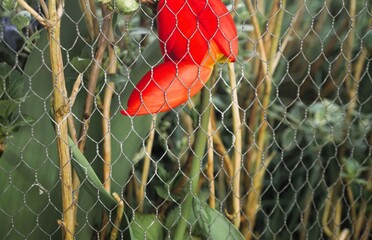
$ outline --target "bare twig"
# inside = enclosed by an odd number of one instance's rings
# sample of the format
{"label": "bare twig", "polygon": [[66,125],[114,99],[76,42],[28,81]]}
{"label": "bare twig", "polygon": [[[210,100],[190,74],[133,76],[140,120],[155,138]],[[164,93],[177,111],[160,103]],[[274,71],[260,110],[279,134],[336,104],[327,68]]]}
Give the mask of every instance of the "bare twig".
{"label": "bare twig", "polygon": [[208,126],[208,144],[207,157],[208,161],[207,168],[207,174],[209,185],[210,192],[209,193],[209,204],[211,208],[215,208],[215,186],[214,167],[214,154],[213,143],[213,139],[212,135],[214,134],[213,131],[212,125],[211,118],[210,118]]}
{"label": "bare twig", "polygon": [[[111,174],[112,170],[111,157],[111,134],[110,127],[111,111],[110,113],[112,99],[114,92],[115,86],[115,82],[107,82],[104,93],[103,105],[102,110],[102,123],[103,145],[103,166],[102,181],[105,188],[107,192],[111,192]],[[107,72],[110,76],[117,73],[117,58],[113,46],[108,45],[109,65]],[[106,227],[108,223],[108,215],[103,211],[102,230],[100,234],[100,239],[105,239],[106,231]],[[110,42],[114,42],[114,38],[113,29],[111,24],[108,30],[108,38]]]}
{"label": "bare twig", "polygon": [[42,16],[37,12],[24,0],[17,0],[18,4],[31,14],[39,23],[47,27],[51,25],[50,24],[48,20]]}
{"label": "bare twig", "polygon": [[84,15],[84,18],[87,28],[89,34],[91,39],[93,40],[94,39],[98,36],[98,28],[97,19],[95,15],[93,14],[96,12],[95,7],[95,3],[90,0],[89,1],[89,2],[86,0],[79,0],[80,6]]}
{"label": "bare twig", "polygon": [[115,198],[118,203],[117,212],[116,217],[114,221],[114,226],[111,232],[110,236],[110,240],[116,240],[118,237],[118,231],[119,231],[122,220],[124,209],[124,202],[122,201],[117,193],[113,193],[113,197]]}
{"label": "bare twig", "polygon": [[[77,206],[79,195],[80,180],[79,179],[77,173],[73,169],[72,178],[72,183],[73,199],[74,203],[73,208],[75,219],[77,219]],[[69,102],[70,109],[71,109],[75,102],[81,84],[83,80],[83,74],[79,74],[74,84],[70,95]],[[77,142],[77,134],[76,130],[73,116],[71,111],[68,116],[68,126],[71,138],[76,145]]]}
{"label": "bare twig", "polygon": [[342,230],[340,235],[339,240],[345,240],[349,239],[350,234],[350,230],[349,229],[345,229],[343,230]]}
{"label": "bare twig", "polygon": [[277,24],[276,22],[278,17],[278,12],[280,5],[280,1],[282,0],[275,0],[272,2],[272,6],[268,17],[267,26],[267,30],[263,40],[266,47],[266,49],[271,49],[271,45],[273,41],[273,38],[277,38],[278,36],[275,34],[274,29],[276,28]]}
{"label": "bare twig", "polygon": [[104,13],[104,18],[101,35],[99,36],[98,43],[98,48],[95,55],[94,59],[94,63],[91,68],[89,81],[87,87],[88,91],[85,103],[83,115],[83,123],[80,132],[79,145],[79,149],[83,152],[85,147],[87,136],[87,132],[89,128],[95,92],[96,87],[101,67],[102,62],[107,44],[107,38],[109,30],[109,26],[111,23],[112,13],[105,6],[101,6]]}
{"label": "bare twig", "polygon": [[72,107],[74,105],[77,95],[79,92],[80,87],[83,80],[83,75],[84,74],[80,73],[77,78],[75,82],[74,83],[70,96],[69,101],[70,107]]}
{"label": "bare twig", "polygon": [[61,222],[61,226],[63,226],[63,236],[65,240],[71,240],[74,238],[75,226],[76,220],[75,222],[74,207],[72,189],[72,170],[70,158],[70,152],[68,144],[68,136],[67,117],[71,110],[68,103],[67,93],[65,83],[63,64],[60,39],[60,12],[63,6],[61,1],[49,0],[49,17],[50,24],[48,28],[51,66],[53,83],[54,88],[53,91],[53,107],[56,124],[56,128],[58,136],[57,143],[60,164],[62,193],[62,204],[63,222]]}
{"label": "bare twig", "polygon": [[239,229],[240,223],[240,208],[241,210],[240,201],[240,177],[242,157],[242,150],[241,127],[241,123],[239,111],[239,106],[237,92],[236,78],[235,74],[234,63],[228,63],[230,83],[231,90],[232,112],[232,116],[234,136],[233,166],[232,186],[233,194],[233,217],[234,217],[233,221],[235,226]]}
{"label": "bare twig", "polygon": [[148,177],[151,160],[151,156],[154,140],[154,138],[156,130],[156,115],[153,116],[153,117],[150,131],[146,147],[146,152],[144,160],[142,173],[140,187],[138,194],[138,197],[139,211],[143,213],[144,207],[145,196],[144,195],[147,184]]}
{"label": "bare twig", "polygon": [[[256,215],[259,205],[259,198],[262,188],[262,183],[264,174],[257,174],[264,159],[265,152],[264,148],[265,146],[267,123],[266,119],[267,109],[269,105],[272,84],[271,81],[271,76],[268,67],[267,56],[261,33],[260,26],[257,18],[254,13],[255,11],[253,6],[251,0],[246,0],[246,4],[249,11],[252,17],[252,22],[257,40],[261,58],[261,66],[262,76],[264,76],[265,81],[264,83],[265,89],[263,93],[262,108],[260,119],[261,124],[258,131],[257,142],[257,150],[253,155],[258,156],[255,158],[251,158],[253,162],[252,164],[254,168],[255,176],[253,180],[252,188],[248,195],[248,200],[245,206],[245,213],[250,224],[247,231],[246,239],[251,239],[256,219]],[[261,85],[260,81],[257,86]],[[260,175],[260,178],[256,177]]]}
{"label": "bare twig", "polygon": [[48,19],[49,17],[49,13],[48,8],[44,0],[39,0],[39,2],[46,18]]}

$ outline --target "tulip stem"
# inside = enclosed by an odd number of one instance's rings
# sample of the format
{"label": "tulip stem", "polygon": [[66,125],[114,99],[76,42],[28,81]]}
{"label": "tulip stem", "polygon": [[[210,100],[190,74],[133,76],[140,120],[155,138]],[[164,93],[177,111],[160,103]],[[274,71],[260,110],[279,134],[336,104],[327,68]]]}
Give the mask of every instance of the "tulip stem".
{"label": "tulip stem", "polygon": [[144,208],[145,196],[145,191],[147,184],[150,166],[151,160],[151,155],[153,147],[154,140],[156,129],[156,115],[154,115],[152,121],[150,132],[149,134],[147,143],[146,148],[145,158],[144,158],[142,174],[141,178],[141,182],[140,184],[141,186],[137,195],[138,205],[139,203],[139,209],[138,207],[139,212],[143,212]]}
{"label": "tulip stem", "polygon": [[189,176],[191,187],[191,192],[189,192],[186,198],[181,207],[181,217],[176,229],[175,235],[175,239],[184,239],[185,233],[189,218],[190,214],[193,210],[192,209],[192,203],[194,198],[196,197],[200,175],[200,171],[207,141],[209,119],[210,117],[210,97],[209,81],[206,85],[201,92],[201,102],[199,114],[200,121],[199,128],[196,135],[194,156],[192,159],[192,164]]}

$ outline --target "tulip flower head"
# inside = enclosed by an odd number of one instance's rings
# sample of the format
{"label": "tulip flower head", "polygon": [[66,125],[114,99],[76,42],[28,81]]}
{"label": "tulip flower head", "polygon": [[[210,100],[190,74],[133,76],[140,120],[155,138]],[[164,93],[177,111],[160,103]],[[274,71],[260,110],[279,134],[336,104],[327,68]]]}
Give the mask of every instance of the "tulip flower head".
{"label": "tulip flower head", "polygon": [[[161,49],[167,58],[176,62],[182,60],[193,62],[196,64],[204,64],[203,60],[210,54],[214,55],[214,63],[221,60],[221,57],[227,58],[231,62],[235,61],[238,49],[237,34],[235,25],[229,12],[221,0],[160,0],[158,4],[158,14],[157,18],[159,31],[158,32]],[[217,48],[212,51],[209,47],[214,44]]]}
{"label": "tulip flower head", "polygon": [[136,115],[153,114],[170,110],[184,103],[190,98],[198,93],[204,85],[209,79],[215,63],[223,61],[235,62],[238,51],[237,31],[232,18],[224,4],[219,0],[159,0],[157,10],[158,34],[161,50],[164,56],[164,63],[155,67],[144,76],[137,85],[131,94],[128,101],[128,109],[120,111],[122,114],[132,116]]}

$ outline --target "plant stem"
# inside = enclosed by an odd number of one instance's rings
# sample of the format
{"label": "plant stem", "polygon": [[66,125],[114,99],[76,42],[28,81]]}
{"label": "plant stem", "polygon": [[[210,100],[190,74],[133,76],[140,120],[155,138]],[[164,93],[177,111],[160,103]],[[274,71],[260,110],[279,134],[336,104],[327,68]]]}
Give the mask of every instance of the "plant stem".
{"label": "plant stem", "polygon": [[[77,174],[75,170],[73,170],[72,175],[72,183],[73,199],[74,203],[73,208],[74,214],[74,218],[77,219],[77,204],[79,200],[79,195],[80,181]],[[80,86],[83,80],[83,74],[80,73],[77,78],[74,84],[70,95],[69,102],[70,109],[72,109],[78,93],[79,93]],[[71,138],[76,145],[77,142],[77,134],[73,115],[69,113],[68,118],[68,127]]]}
{"label": "plant stem", "polygon": [[120,224],[121,224],[124,211],[124,203],[121,199],[117,193],[113,193],[113,196],[118,203],[118,206],[116,212],[116,217],[113,224],[114,224],[114,226],[110,234],[110,240],[114,240],[118,239],[118,232],[120,228]]}
{"label": "plant stem", "polygon": [[[112,98],[114,93],[115,87],[115,82],[107,82],[104,93],[103,107],[102,112],[103,115],[102,120],[103,148],[103,168],[102,181],[105,188],[107,192],[111,192],[111,156],[111,136],[110,125],[111,113],[110,111]],[[110,45],[108,46],[109,66],[107,72],[109,75],[113,75],[117,73],[117,58],[113,47]],[[105,239],[107,226],[109,222],[107,213],[104,210],[103,214],[102,225],[102,230],[100,234],[100,239]],[[110,42],[114,42],[114,37],[112,25],[110,25],[108,31],[108,38]]]}
{"label": "plant stem", "polygon": [[228,63],[231,92],[232,112],[232,116],[234,137],[233,166],[232,186],[233,202],[233,221],[235,226],[239,229],[240,223],[240,208],[241,210],[240,201],[240,179],[241,173],[242,151],[242,143],[241,124],[237,91],[235,71],[234,68],[234,63]]}
{"label": "plant stem", "polygon": [[62,195],[62,205],[63,221],[61,225],[63,228],[63,238],[66,240],[71,240],[74,238],[75,224],[75,220],[72,187],[72,170],[70,158],[70,152],[68,142],[68,135],[67,116],[69,115],[70,111],[65,83],[63,64],[60,39],[60,20],[63,10],[63,6],[62,2],[54,0],[48,1],[49,11],[49,20],[51,24],[48,28],[51,66],[53,82],[53,110],[56,123],[56,127],[58,136],[57,143],[59,159],[60,163]]}
{"label": "plant stem", "polygon": [[44,13],[45,18],[48,19],[49,19],[49,14],[48,7],[45,2],[44,0],[39,0],[40,5]]}
{"label": "plant stem", "polygon": [[95,15],[93,13],[97,12],[96,11],[94,2],[91,0],[87,1],[89,0],[79,0],[80,6],[84,15],[84,19],[87,27],[88,32],[92,41],[93,40],[98,36],[98,28],[97,19]]}
{"label": "plant stem", "polygon": [[[51,22],[43,17],[37,12],[24,0],[17,0],[18,4],[31,14],[38,22],[44,26],[49,27],[53,29],[55,28],[55,26],[51,26]],[[50,20],[52,20],[51,17]]]}
{"label": "plant stem", "polygon": [[[245,213],[250,224],[247,231],[246,239],[251,239],[255,224],[257,211],[259,207],[259,199],[262,188],[262,183],[264,176],[262,168],[260,171],[260,166],[264,160],[265,152],[264,148],[265,146],[267,123],[266,117],[269,104],[270,100],[271,90],[272,86],[271,77],[268,67],[268,60],[265,47],[263,41],[259,23],[257,18],[254,13],[255,11],[253,6],[251,0],[246,0],[246,4],[249,12],[250,12],[255,35],[258,42],[258,46],[260,53],[261,59],[260,59],[262,75],[265,81],[264,84],[265,90],[261,93],[263,94],[262,107],[260,119],[261,124],[258,131],[257,142],[257,150],[253,152],[254,158],[249,158],[253,161],[248,163],[253,165],[252,173],[251,174],[255,176],[253,180],[252,187],[249,192],[248,196],[248,200],[245,206]],[[264,164],[263,167],[267,167]]]}
{"label": "plant stem", "polygon": [[139,190],[138,197],[139,211],[143,213],[144,207],[144,194],[147,183],[150,165],[151,160],[151,156],[154,140],[155,132],[156,132],[155,128],[156,124],[156,115],[154,115],[152,121],[150,132],[148,139],[146,148],[146,152],[144,161],[141,179],[141,183],[140,184],[141,186]]}
{"label": "plant stem", "polygon": [[195,141],[195,145],[194,156],[192,160],[192,164],[189,176],[190,181],[191,185],[191,190],[186,197],[181,210],[181,217],[176,229],[175,235],[175,239],[184,239],[184,235],[188,222],[187,222],[191,212],[192,212],[192,202],[194,197],[196,198],[198,184],[200,176],[200,171],[207,141],[208,126],[210,115],[210,89],[209,91],[210,80],[206,86],[202,89],[201,94],[202,99],[201,100],[199,115],[200,122]]}
{"label": "plant stem", "polygon": [[104,18],[103,22],[101,35],[99,36],[98,43],[98,47],[94,57],[93,66],[91,67],[89,79],[87,87],[88,91],[85,103],[83,115],[83,123],[80,132],[79,147],[80,151],[84,152],[85,144],[86,144],[87,134],[90,122],[95,92],[96,87],[99,75],[101,69],[102,59],[103,59],[107,44],[107,39],[109,28],[110,23],[111,25],[112,12],[108,10],[106,6],[102,6],[102,10],[104,14]]}
{"label": "plant stem", "polygon": [[212,135],[213,135],[212,121],[210,117],[208,127],[208,155],[207,174],[209,185],[210,192],[209,195],[209,204],[211,208],[215,208],[215,186],[214,167],[214,156],[213,139]]}

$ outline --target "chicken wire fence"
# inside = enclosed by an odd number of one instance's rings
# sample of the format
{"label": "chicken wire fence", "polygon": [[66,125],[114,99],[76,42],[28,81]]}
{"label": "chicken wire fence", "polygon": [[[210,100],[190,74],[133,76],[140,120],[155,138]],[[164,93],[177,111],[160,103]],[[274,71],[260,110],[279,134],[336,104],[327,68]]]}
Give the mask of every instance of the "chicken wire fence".
{"label": "chicken wire fence", "polygon": [[[290,0],[242,1],[199,0],[121,1],[11,1],[3,0],[1,5],[0,58],[0,121],[1,145],[0,174],[0,239],[331,239],[370,239],[372,223],[371,201],[372,85],[371,69],[372,29],[372,3],[367,0],[332,0],[294,1]],[[139,115],[141,106],[150,114]],[[185,55],[177,58],[178,51]]]}

